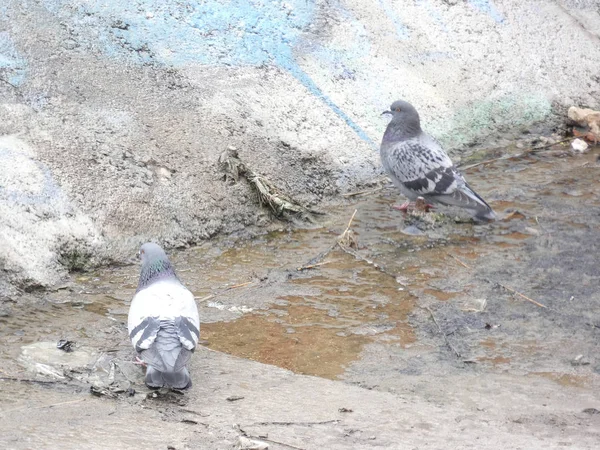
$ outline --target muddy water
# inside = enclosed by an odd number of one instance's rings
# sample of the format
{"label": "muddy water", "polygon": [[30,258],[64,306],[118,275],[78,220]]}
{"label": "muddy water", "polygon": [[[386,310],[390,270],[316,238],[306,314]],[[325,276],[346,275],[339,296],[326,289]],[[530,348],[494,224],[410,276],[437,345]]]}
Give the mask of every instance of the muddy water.
{"label": "muddy water", "polygon": [[[497,283],[507,284],[517,291],[531,294],[534,284],[516,275],[538,245],[558,235],[544,226],[590,229],[584,210],[597,207],[600,190],[595,152],[584,155],[563,157],[551,154],[497,161],[468,170],[466,174],[471,184],[489,201],[504,220],[482,226],[437,214],[405,216],[390,207],[401,198],[389,186],[370,195],[354,197],[348,204],[333,208],[320,226],[307,230],[280,230],[246,239],[221,238],[184,251],[172,253],[172,260],[182,280],[196,296],[201,313],[203,346],[302,373],[336,379],[360,359],[371,343],[407,350],[426,341],[428,346],[447,348],[438,331],[442,331],[468,350],[460,355],[490,370],[505,370],[514,367],[564,383],[577,383],[581,376],[530,369],[531,348],[541,345],[544,356],[552,351],[534,337],[525,347],[521,337],[485,331],[495,329],[502,316],[510,328],[510,308],[526,309],[523,314],[540,314],[540,307],[498,288]],[[94,349],[99,354],[131,354],[124,325],[130,300],[137,285],[138,267],[130,266],[74,275],[69,288],[34,298],[25,308],[13,308],[11,314],[0,318],[3,371],[14,375],[25,371],[18,359],[24,345],[67,338]],[[355,208],[357,213],[351,225],[358,247],[359,258],[338,248],[328,251],[345,228]],[[467,338],[453,331],[458,328],[478,331]],[[316,267],[297,270],[324,253]],[[556,204],[569,213],[562,218],[555,211]]]}

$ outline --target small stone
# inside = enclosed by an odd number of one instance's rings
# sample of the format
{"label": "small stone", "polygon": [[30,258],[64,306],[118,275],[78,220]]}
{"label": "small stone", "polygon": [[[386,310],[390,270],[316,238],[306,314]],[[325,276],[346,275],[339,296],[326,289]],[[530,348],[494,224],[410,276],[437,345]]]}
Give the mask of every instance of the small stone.
{"label": "small stone", "polygon": [[584,141],[581,139],[576,139],[571,143],[571,147],[574,151],[582,153],[586,152],[588,148],[588,144]]}
{"label": "small stone", "polygon": [[250,439],[244,436],[239,436],[238,440],[237,449],[240,450],[266,450],[270,447],[267,443],[260,441]]}
{"label": "small stone", "polygon": [[487,305],[487,299],[483,298],[469,298],[464,301],[462,310],[466,312],[482,312],[486,309]]}
{"label": "small stone", "polygon": [[400,231],[404,234],[412,236],[419,236],[425,234],[420,229],[413,225],[411,225]]}
{"label": "small stone", "polygon": [[578,355],[571,361],[572,366],[579,366],[588,365],[591,363],[590,362],[586,360],[582,354]]}
{"label": "small stone", "polygon": [[522,149],[524,148],[524,144],[522,142],[518,142],[516,145],[516,146],[518,149]]}
{"label": "small stone", "polygon": [[523,229],[523,232],[530,235],[536,236],[540,234],[539,230],[536,229],[531,227],[527,227]]}

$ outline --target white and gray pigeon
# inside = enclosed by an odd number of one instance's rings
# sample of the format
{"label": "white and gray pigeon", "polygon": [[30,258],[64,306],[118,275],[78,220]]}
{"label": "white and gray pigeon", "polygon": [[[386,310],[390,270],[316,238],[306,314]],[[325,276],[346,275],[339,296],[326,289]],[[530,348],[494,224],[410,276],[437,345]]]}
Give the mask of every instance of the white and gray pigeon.
{"label": "white and gray pigeon", "polygon": [[426,201],[451,206],[455,206],[467,209],[479,221],[490,221],[496,218],[494,211],[467,183],[462,175],[454,166],[448,155],[437,141],[421,129],[419,116],[415,108],[406,101],[398,100],[392,104],[390,110],[382,114],[392,114],[392,119],[388,125],[383,137],[380,149],[380,155],[383,166],[403,195],[412,201],[422,196]]}
{"label": "white and gray pigeon", "polygon": [[167,387],[177,389],[185,389],[191,387],[192,382],[186,366],[198,343],[200,327],[198,310],[192,293],[181,283],[164,251],[158,244],[146,243],[140,248],[141,270],[138,288],[131,303],[128,318],[128,329],[130,338],[134,347],[147,367],[145,378],[145,382],[148,387],[155,388]]}

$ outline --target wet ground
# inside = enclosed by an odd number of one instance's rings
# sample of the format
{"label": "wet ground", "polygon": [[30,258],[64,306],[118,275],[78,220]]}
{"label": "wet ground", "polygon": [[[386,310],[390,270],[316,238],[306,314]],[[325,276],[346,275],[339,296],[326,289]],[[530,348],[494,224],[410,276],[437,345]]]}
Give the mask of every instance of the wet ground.
{"label": "wet ground", "polygon": [[[57,405],[65,415],[65,429],[82,418],[69,418],[71,408],[106,409],[105,426],[111,426],[110,411],[132,424],[110,444],[127,448],[157,444],[151,437],[152,421],[177,423],[169,429],[177,448],[230,448],[243,431],[232,431],[229,412],[204,408],[213,401],[202,389],[212,386],[214,392],[224,387],[209,377],[228,379],[249,397],[257,394],[263,403],[269,389],[288,389],[277,381],[291,376],[302,392],[358,389],[348,396],[357,401],[353,411],[365,403],[356,396],[379,392],[411,407],[411,413],[434,405],[458,424],[466,416],[472,425],[443,432],[457,432],[456,448],[470,448],[459,437],[475,440],[489,435],[508,448],[533,448],[545,440],[551,447],[596,448],[600,441],[600,376],[600,300],[597,261],[600,195],[598,150],[577,156],[559,147],[533,155],[500,159],[468,168],[478,160],[463,163],[469,183],[494,207],[502,220],[489,224],[476,224],[448,215],[433,214],[405,216],[390,207],[403,199],[388,185],[349,198],[346,204],[335,206],[314,228],[299,230],[282,229],[248,236],[229,236],[171,255],[180,277],[196,296],[200,310],[203,348],[193,359],[191,372],[196,384],[190,394],[156,399],[141,384],[142,371],[131,363],[133,356],[125,326],[129,302],[137,286],[138,266],[106,268],[93,273],[74,274],[69,286],[55,292],[26,294],[16,303],[5,303],[0,311],[1,377],[0,406],[7,448],[36,448],[53,434],[43,426],[47,411]],[[341,448],[396,448],[390,425],[385,432],[350,431]],[[302,440],[297,429],[286,446],[272,441],[271,448],[329,448],[319,436]],[[93,425],[82,442],[65,432],[57,438],[62,448],[98,447]],[[228,358],[219,352],[335,381],[333,385]],[[356,209],[350,228],[355,246],[346,250],[335,245]],[[54,348],[59,339],[75,341],[71,354]],[[192,431],[205,439],[202,443],[190,438],[189,421],[207,423]],[[437,435],[414,443],[440,442],[443,447],[444,439]],[[146,422],[135,427],[141,407]],[[18,413],[34,409],[27,422]],[[440,420],[423,428],[441,430]],[[267,412],[277,400],[259,406]],[[270,422],[282,421],[280,410]],[[143,441],[134,441],[137,432],[144,434]],[[340,425],[348,415],[329,423]],[[318,401],[311,411],[319,417]],[[550,405],[545,415],[535,411]],[[227,409],[239,401],[229,399]],[[281,411],[294,410],[287,403]]]}

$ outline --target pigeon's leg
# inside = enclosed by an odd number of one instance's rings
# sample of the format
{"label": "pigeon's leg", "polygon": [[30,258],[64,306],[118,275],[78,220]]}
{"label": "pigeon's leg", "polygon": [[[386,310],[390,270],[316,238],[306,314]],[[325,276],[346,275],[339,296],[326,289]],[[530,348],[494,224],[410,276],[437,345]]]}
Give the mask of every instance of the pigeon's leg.
{"label": "pigeon's leg", "polygon": [[434,209],[434,205],[427,203],[426,199],[422,197],[418,197],[415,202],[413,210],[415,211],[422,212],[428,212],[433,209]]}
{"label": "pigeon's leg", "polygon": [[434,205],[427,203],[423,197],[418,197],[415,202],[406,201],[406,202],[399,206],[397,205],[393,205],[392,208],[403,212],[403,213],[414,212],[428,212],[434,209]]}
{"label": "pigeon's leg", "polygon": [[406,213],[407,212],[408,212],[410,205],[411,207],[411,202],[409,201],[407,201],[401,205],[392,205],[392,208]]}
{"label": "pigeon's leg", "polygon": [[135,360],[134,359],[133,364],[143,366],[143,367],[147,367],[147,364],[141,359],[136,355]]}

